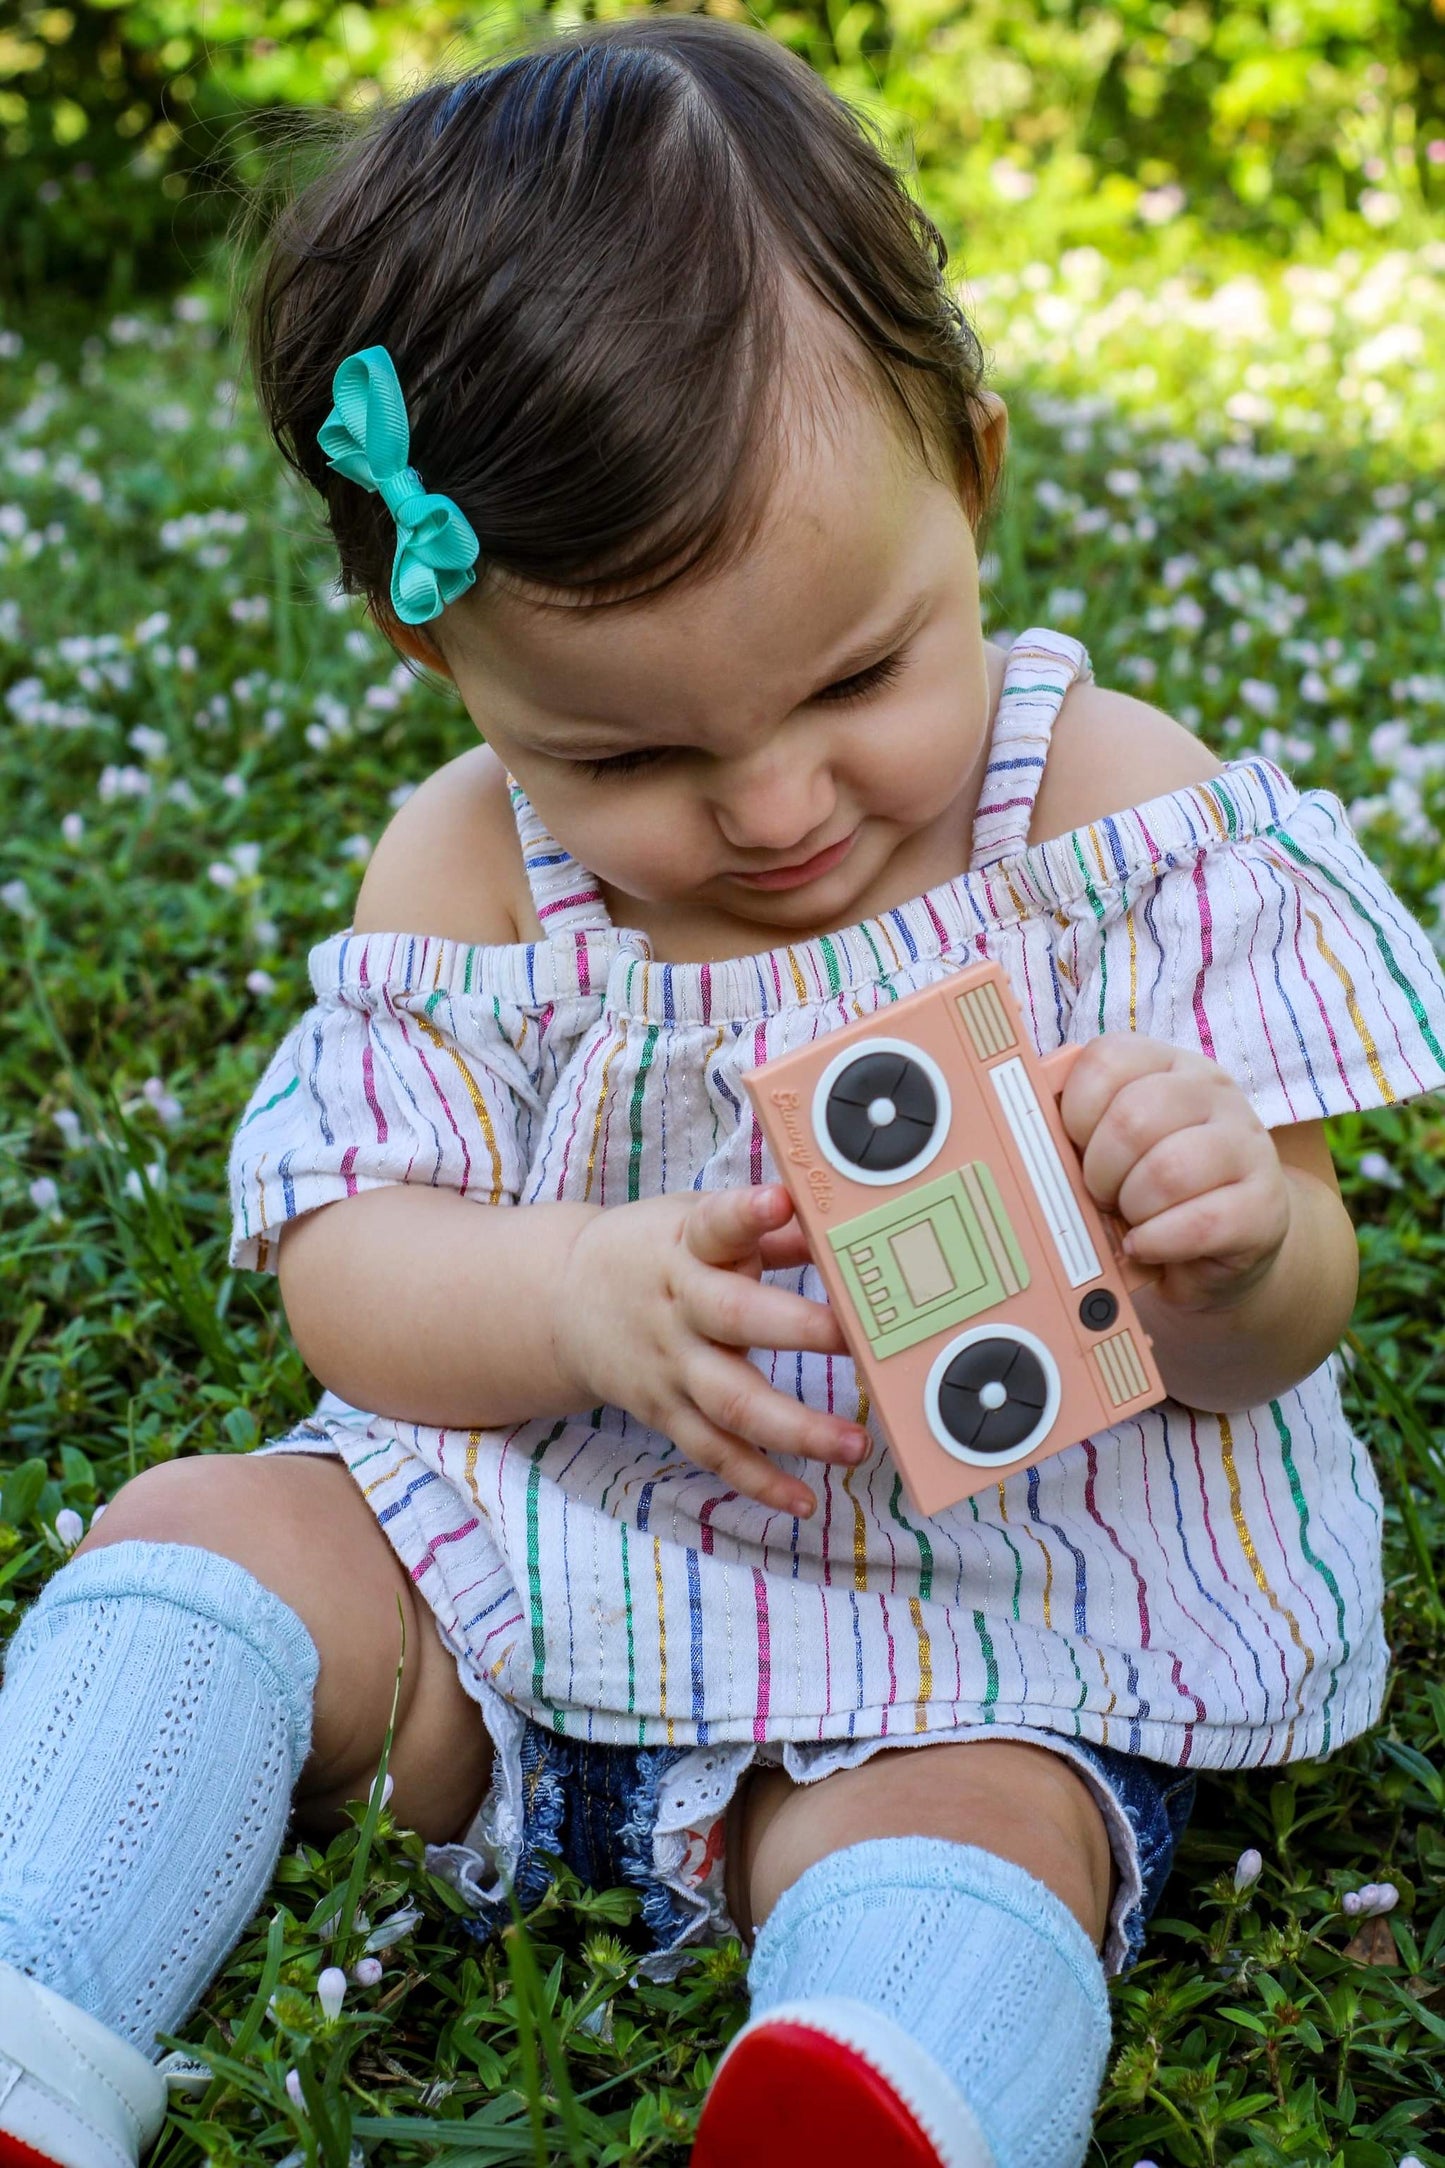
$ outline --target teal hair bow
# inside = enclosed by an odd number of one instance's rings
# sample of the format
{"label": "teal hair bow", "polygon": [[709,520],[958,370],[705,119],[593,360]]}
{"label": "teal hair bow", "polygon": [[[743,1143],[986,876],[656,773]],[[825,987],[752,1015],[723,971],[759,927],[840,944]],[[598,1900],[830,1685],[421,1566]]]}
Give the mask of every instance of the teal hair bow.
{"label": "teal hair bow", "polygon": [[409,426],[403,395],[392,359],[384,346],[376,345],[353,353],[339,364],[333,379],[334,408],[318,432],[318,442],[331,468],[383,498],[399,530],[390,588],[392,608],[400,621],[413,625],[430,621],[474,583],[480,546],[473,528],[451,498],[426,492],[417,471],[409,464]]}

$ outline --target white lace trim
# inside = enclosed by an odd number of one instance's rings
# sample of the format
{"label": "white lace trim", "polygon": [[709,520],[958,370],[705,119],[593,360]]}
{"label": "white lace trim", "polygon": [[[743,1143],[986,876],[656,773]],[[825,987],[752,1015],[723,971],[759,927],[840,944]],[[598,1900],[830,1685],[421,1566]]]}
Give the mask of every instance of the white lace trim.
{"label": "white lace trim", "polygon": [[[642,1976],[661,1981],[673,1977],[696,1949],[740,1934],[727,1909],[724,1881],[725,1851],[715,1832],[748,1768],[756,1764],[782,1767],[796,1783],[807,1784],[867,1761],[879,1752],[965,1740],[1018,1740],[1061,1753],[1080,1771],[1103,1815],[1118,1876],[1101,1958],[1109,1976],[1121,1971],[1127,1954],[1126,1924],[1142,1895],[1142,1876],[1135,1833],[1118,1799],[1081,1751],[1066,1739],[1022,1728],[963,1726],[952,1732],[893,1738],[700,1746],[688,1750],[659,1787],[653,1837],[653,1871],[688,1914],[687,1923],[672,1945],[639,1961]],[[523,1823],[521,1747],[527,1726],[523,1714],[459,1662],[463,1685],[480,1706],[495,1750],[492,1787],[463,1839],[427,1849],[427,1866],[477,1908],[505,1897],[520,1852]]]}

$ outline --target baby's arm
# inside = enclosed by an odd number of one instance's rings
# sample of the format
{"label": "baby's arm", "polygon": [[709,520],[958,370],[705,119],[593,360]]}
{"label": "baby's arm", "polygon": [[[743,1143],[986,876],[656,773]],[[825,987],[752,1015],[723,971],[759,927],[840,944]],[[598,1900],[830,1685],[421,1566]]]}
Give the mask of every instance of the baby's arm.
{"label": "baby's arm", "polygon": [[[1306,1376],[1327,1358],[1348,1321],[1356,1292],[1357,1247],[1319,1121],[1267,1130],[1228,1071],[1203,1056],[1145,1036],[1114,1032],[1085,1045],[1060,1102],[1065,1124],[1084,1155],[1085,1178],[1095,1199],[1130,1223],[1129,1251],[1140,1261],[1162,1268],[1158,1282],[1135,1297],[1167,1386],[1184,1404],[1221,1412],[1260,1405]],[[1220,774],[1220,762],[1169,717],[1131,696],[1089,683],[1072,689],[1059,716],[1035,813],[1035,839],[1078,828],[1124,807]]]}
{"label": "baby's arm", "polygon": [[762,1270],[798,1265],[806,1256],[786,1192],[778,1186],[701,1194],[685,1192],[607,1208],[550,1203],[491,1210],[444,1190],[401,1185],[366,1192],[310,1213],[287,1226],[281,1242],[280,1280],[290,1328],[313,1374],[354,1406],[443,1429],[489,1428],[611,1404],[630,1410],[737,1491],[804,1518],[816,1505],[812,1491],[766,1457],[777,1452],[850,1465],[868,1450],[867,1431],[776,1390],[746,1357],[749,1347],[846,1352],[828,1307],[759,1280]]}
{"label": "baby's arm", "polygon": [[1260,1405],[1296,1384],[1326,1359],[1348,1322],[1356,1292],[1357,1246],[1319,1122],[1267,1131],[1237,1084],[1207,1058],[1147,1038],[1112,1034],[1085,1046],[1064,1088],[1060,1112],[1082,1156],[1090,1194],[1130,1224],[1126,1248],[1139,1262],[1160,1267],[1158,1282],[1135,1297],[1170,1394],[1187,1405],[1224,1412]]}
{"label": "baby's arm", "polygon": [[[284,1227],[278,1260],[282,1297],[297,1345],[316,1376],[353,1406],[427,1425],[467,1431],[612,1404],[627,1408],[737,1490],[792,1514],[812,1511],[812,1492],[766,1456],[779,1453],[846,1462],[859,1460],[868,1442],[859,1427],[776,1391],[746,1355],[751,1347],[842,1353],[844,1344],[828,1307],[759,1280],[763,1270],[801,1265],[807,1256],[782,1189],[676,1194],[608,1208],[563,1202],[494,1208],[444,1187],[396,1182],[310,1210]],[[501,765],[481,747],[435,774],[398,812],[370,863],[353,921],[357,933],[414,929],[479,945],[514,943],[526,929],[528,905]]]}

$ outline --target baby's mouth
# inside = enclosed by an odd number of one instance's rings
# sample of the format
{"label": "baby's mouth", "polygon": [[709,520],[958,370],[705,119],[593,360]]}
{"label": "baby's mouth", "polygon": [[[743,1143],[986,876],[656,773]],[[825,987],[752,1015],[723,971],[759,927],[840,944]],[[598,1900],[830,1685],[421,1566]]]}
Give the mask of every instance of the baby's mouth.
{"label": "baby's mouth", "polygon": [[844,837],[809,858],[759,873],[734,873],[729,877],[752,888],[767,890],[791,888],[811,882],[832,871],[845,857],[856,839],[858,831],[856,827]]}

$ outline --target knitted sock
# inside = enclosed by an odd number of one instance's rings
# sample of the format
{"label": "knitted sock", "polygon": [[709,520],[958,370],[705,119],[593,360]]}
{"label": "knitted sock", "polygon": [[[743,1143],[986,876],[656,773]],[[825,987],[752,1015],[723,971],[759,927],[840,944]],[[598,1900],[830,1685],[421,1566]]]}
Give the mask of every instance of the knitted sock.
{"label": "knitted sock", "polygon": [[146,2054],[189,2014],[263,1897],[280,1851],[295,1782],[308,1750],[318,1657],[302,1620],[243,1567],[196,1547],[127,1541],[77,1557],[54,1577],[23,1621],[8,1650],[0,1702],[0,1957],[89,2013]]}
{"label": "knitted sock", "polygon": [[1022,1869],[980,1849],[935,1839],[912,1837],[864,1841],[818,1861],[785,1892],[758,1934],[749,1976],[754,2019],[780,2004],[835,1995],[882,2012],[932,2058],[974,2113],[1000,2168],[1077,2168],[1084,2159],[1109,2042],[1109,2012],[1101,1961],[1073,1914],[1046,1886]]}

